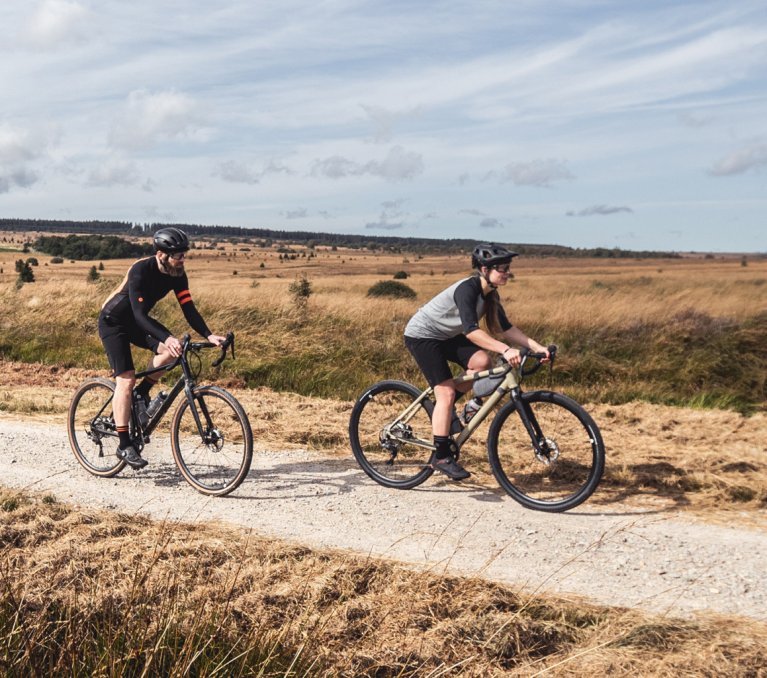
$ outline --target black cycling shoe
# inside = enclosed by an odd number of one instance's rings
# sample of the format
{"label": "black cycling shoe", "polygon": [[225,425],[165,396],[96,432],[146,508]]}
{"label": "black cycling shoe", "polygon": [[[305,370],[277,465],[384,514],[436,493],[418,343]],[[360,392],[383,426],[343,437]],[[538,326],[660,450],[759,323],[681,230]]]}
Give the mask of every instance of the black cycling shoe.
{"label": "black cycling shoe", "polygon": [[148,465],[148,461],[142,458],[133,446],[131,445],[124,449],[118,447],[116,454],[117,457],[125,461],[128,465],[137,470],[143,468]]}
{"label": "black cycling shoe", "polygon": [[456,460],[455,456],[450,456],[443,458],[439,458],[433,457],[430,463],[433,469],[438,471],[444,474],[450,478],[457,481],[467,479],[471,474],[462,467]]}

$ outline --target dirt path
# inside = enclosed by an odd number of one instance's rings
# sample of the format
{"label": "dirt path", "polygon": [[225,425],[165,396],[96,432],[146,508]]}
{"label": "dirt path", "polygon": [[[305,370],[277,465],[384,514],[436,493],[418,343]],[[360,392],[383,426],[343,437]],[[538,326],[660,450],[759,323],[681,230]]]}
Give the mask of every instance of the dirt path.
{"label": "dirt path", "polygon": [[259,534],[295,541],[314,547],[342,549],[395,559],[431,569],[480,576],[500,582],[588,598],[610,605],[639,607],[676,616],[706,610],[767,620],[767,535],[763,531],[703,525],[645,511],[596,511],[587,505],[567,514],[547,515],[522,508],[491,485],[449,483],[433,479],[420,488],[407,492],[383,489],[368,479],[352,460],[326,459],[303,450],[256,452],[250,477],[234,495],[223,499],[207,499],[190,488],[175,470],[168,445],[157,439],[144,451],[151,464],[140,473],[127,469],[116,479],[90,477],[75,461],[69,449],[64,426],[14,421],[4,418],[0,420],[0,470],[3,486],[49,492],[62,501],[185,522],[220,521],[251,528]]}

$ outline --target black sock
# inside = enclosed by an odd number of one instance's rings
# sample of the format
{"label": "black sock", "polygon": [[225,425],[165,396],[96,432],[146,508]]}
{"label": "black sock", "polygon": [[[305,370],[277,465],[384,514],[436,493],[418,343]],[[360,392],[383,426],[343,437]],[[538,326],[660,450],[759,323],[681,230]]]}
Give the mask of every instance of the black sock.
{"label": "black sock", "polygon": [[136,393],[142,396],[146,401],[150,400],[149,392],[156,382],[152,380],[147,377],[145,377],[141,382],[135,389]]}
{"label": "black sock", "polygon": [[436,459],[443,459],[450,456],[454,453],[453,446],[453,441],[447,436],[439,436],[435,435],[433,439],[436,450],[435,449]]}
{"label": "black sock", "polygon": [[128,430],[128,426],[120,427],[122,426],[117,426],[116,429],[118,434],[119,440],[119,448],[123,449],[127,448],[130,444],[130,439]]}

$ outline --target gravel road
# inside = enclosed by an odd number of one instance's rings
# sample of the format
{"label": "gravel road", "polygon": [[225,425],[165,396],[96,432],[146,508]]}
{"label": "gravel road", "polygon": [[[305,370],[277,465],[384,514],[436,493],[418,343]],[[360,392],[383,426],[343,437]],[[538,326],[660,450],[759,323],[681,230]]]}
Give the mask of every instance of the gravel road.
{"label": "gravel road", "polygon": [[77,464],[69,448],[65,427],[1,419],[0,424],[0,470],[3,486],[52,493],[60,500],[79,505],[186,522],[218,521],[250,528],[261,535],[289,540],[314,547],[340,549],[398,560],[435,571],[470,575],[576,598],[585,597],[603,604],[634,607],[686,617],[700,610],[767,619],[767,535],[763,531],[698,524],[681,518],[634,509],[601,511],[585,505],[569,513],[550,515],[526,510],[490,484],[454,483],[433,478],[415,491],[388,490],[375,484],[350,459],[330,459],[305,451],[256,451],[250,477],[232,496],[220,499],[203,497],[187,485],[175,468],[168,444],[157,438],[144,452],[151,465],[138,473],[127,468],[117,479],[94,478]]}

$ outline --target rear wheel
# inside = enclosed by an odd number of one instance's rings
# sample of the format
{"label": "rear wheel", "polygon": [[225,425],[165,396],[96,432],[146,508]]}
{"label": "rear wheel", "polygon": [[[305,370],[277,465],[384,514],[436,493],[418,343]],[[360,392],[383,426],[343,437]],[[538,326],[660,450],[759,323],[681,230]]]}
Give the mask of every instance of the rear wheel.
{"label": "rear wheel", "polygon": [[581,504],[594,492],[602,476],[605,460],[604,445],[598,428],[586,411],[577,403],[564,395],[548,391],[522,393],[520,403],[537,432],[541,450],[537,451],[513,401],[504,405],[493,420],[488,435],[488,449],[490,465],[497,480],[504,490],[520,503],[531,509],[553,512],[565,511]]}
{"label": "rear wheel", "polygon": [[214,386],[198,386],[193,391],[193,407],[184,396],[175,412],[171,425],[171,442],[174,459],[184,478],[198,491],[207,495],[222,496],[231,492],[241,484],[249,472],[252,459],[253,438],[248,418],[239,402],[229,392]]}
{"label": "rear wheel", "polygon": [[85,469],[94,475],[102,477],[112,477],[121,471],[126,465],[125,461],[118,458],[115,454],[118,446],[118,439],[112,411],[112,404],[115,385],[106,379],[92,379],[83,383],[76,391],[69,406],[67,428],[70,445],[76,459]]}
{"label": "rear wheel", "polygon": [[398,381],[384,381],[374,385],[359,398],[352,411],[349,428],[350,441],[355,458],[367,475],[383,486],[401,489],[410,489],[424,482],[434,472],[429,463],[432,450],[424,445],[431,445],[432,435],[431,417],[433,402],[429,400],[422,401],[411,416],[405,422],[398,419],[412,403],[421,395],[422,391],[412,385]]}

